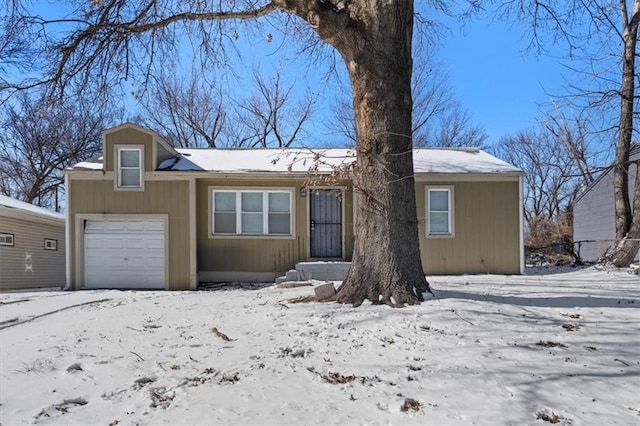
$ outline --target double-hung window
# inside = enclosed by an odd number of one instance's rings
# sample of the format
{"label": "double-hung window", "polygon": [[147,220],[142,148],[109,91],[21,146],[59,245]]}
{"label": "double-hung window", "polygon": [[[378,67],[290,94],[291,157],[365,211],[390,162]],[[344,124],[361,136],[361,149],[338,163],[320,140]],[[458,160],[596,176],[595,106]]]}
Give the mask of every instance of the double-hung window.
{"label": "double-hung window", "polygon": [[427,187],[427,236],[453,236],[453,214],[452,209],[453,187]]}
{"label": "double-hung window", "polygon": [[117,167],[118,179],[118,188],[142,188],[142,150],[139,148],[119,148],[117,152],[118,168]]}
{"label": "double-hung window", "polygon": [[213,190],[212,197],[212,235],[262,235],[281,236],[292,235],[292,192],[284,190],[224,190]]}

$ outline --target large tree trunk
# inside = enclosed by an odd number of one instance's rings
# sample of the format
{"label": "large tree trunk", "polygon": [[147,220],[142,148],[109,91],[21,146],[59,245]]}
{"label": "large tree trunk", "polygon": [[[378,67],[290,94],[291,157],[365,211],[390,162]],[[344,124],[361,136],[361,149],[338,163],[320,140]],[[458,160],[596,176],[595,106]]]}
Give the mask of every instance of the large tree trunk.
{"label": "large tree trunk", "polygon": [[626,8],[622,8],[624,50],[623,54],[620,116],[618,138],[616,149],[616,158],[614,172],[615,220],[617,244],[610,250],[606,257],[618,266],[628,266],[632,261],[640,246],[640,242],[634,240],[638,238],[640,223],[639,224],[640,214],[638,206],[640,203],[638,186],[636,185],[634,197],[634,210],[632,214],[629,192],[629,156],[633,131],[633,116],[636,70],[635,66],[638,30],[640,19],[640,1],[635,0],[630,19],[626,16]]}
{"label": "large tree trunk", "polygon": [[352,2],[345,20],[330,23],[332,28],[328,30],[321,19],[318,31],[322,38],[336,47],[346,62],[353,89],[357,139],[357,164],[354,174],[354,188],[358,195],[356,203],[356,237],[351,267],[344,282],[336,296],[337,301],[358,306],[366,299],[376,304],[383,303],[393,306],[418,303],[423,300],[423,293],[430,290],[421,264],[413,171],[411,117],[412,110],[411,83],[412,62],[411,45],[413,26],[413,0],[379,0],[375,2]]}
{"label": "large tree trunk", "polygon": [[624,239],[619,243],[613,251],[611,258],[612,263],[620,267],[625,267],[630,265],[634,260],[640,248],[640,160],[637,164],[635,184],[632,224],[628,233]]}
{"label": "large tree trunk", "polygon": [[631,143],[633,126],[633,110],[635,74],[635,51],[637,27],[634,35],[625,30],[625,40],[622,79],[620,116],[618,138],[616,148],[616,156],[614,172],[614,187],[616,218],[615,222],[616,230],[616,239],[623,239],[628,232],[631,224],[631,206],[629,200],[629,176],[628,172],[629,166],[629,155]]}
{"label": "large tree trunk", "polygon": [[357,137],[357,165],[354,182],[355,190],[359,192],[356,208],[356,236],[352,264],[348,274],[337,295],[337,301],[359,305],[365,298],[374,303],[384,303],[394,306],[416,303],[423,300],[422,293],[429,290],[422,267],[419,249],[418,229],[413,172],[411,125],[412,100],[410,87],[412,66],[411,49],[413,11],[410,1],[402,0],[390,9],[380,8],[367,29],[368,42],[363,51],[349,52],[348,68],[353,90]]}

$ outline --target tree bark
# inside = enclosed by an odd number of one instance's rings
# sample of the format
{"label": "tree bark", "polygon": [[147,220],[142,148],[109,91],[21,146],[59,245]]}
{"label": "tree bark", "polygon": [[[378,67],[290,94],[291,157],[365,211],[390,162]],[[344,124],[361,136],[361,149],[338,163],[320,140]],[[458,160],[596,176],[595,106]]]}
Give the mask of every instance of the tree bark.
{"label": "tree bark", "polygon": [[627,267],[633,262],[640,248],[640,161],[637,161],[636,176],[635,183],[633,212],[632,223],[628,233],[624,239],[619,243],[611,258],[612,263],[619,267]]}
{"label": "tree bark", "polygon": [[336,301],[359,306],[366,298],[375,304],[383,303],[396,307],[418,303],[423,300],[423,292],[431,291],[424,275],[420,256],[412,153],[412,102],[411,93],[413,10],[413,0],[386,0],[384,1],[351,3],[345,18],[327,21],[321,15],[317,30],[321,37],[336,48],[346,62],[353,90],[357,140],[357,164],[354,174],[354,189],[359,195],[356,202],[356,233],[352,263],[346,278],[335,297]]}
{"label": "tree bark", "polygon": [[618,266],[628,266],[633,260],[640,246],[638,240],[640,221],[640,212],[638,206],[640,204],[638,187],[635,188],[633,213],[629,199],[629,156],[633,131],[633,120],[636,70],[635,66],[638,31],[640,23],[640,0],[635,0],[630,17],[628,17],[625,2],[621,2],[621,12],[623,23],[623,58],[620,116],[614,175],[615,218],[616,236],[617,243],[609,252],[608,256],[611,261]]}
{"label": "tree bark", "polygon": [[616,151],[614,174],[614,186],[616,217],[616,238],[621,239],[625,237],[631,225],[631,208],[629,200],[629,176],[628,172],[629,166],[629,156],[633,125],[633,101],[635,77],[634,71],[636,35],[626,34],[625,40],[621,92],[621,99],[619,129]]}

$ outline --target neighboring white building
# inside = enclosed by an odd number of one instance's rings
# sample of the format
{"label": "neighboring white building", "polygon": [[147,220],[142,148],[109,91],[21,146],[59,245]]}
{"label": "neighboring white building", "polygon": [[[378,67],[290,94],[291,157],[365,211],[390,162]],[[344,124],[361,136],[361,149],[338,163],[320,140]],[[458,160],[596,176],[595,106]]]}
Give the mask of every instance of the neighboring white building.
{"label": "neighboring white building", "polygon": [[[591,184],[574,202],[573,213],[573,234],[575,250],[584,261],[596,261],[608,247],[615,242],[615,213],[614,190],[614,169],[610,168]],[[630,161],[637,161],[629,166],[629,187],[630,198],[632,202],[635,185],[636,176],[640,159],[640,143],[636,143],[632,146]]]}
{"label": "neighboring white building", "polygon": [[0,194],[0,290],[12,290],[49,287],[62,287],[65,282],[65,216]]}

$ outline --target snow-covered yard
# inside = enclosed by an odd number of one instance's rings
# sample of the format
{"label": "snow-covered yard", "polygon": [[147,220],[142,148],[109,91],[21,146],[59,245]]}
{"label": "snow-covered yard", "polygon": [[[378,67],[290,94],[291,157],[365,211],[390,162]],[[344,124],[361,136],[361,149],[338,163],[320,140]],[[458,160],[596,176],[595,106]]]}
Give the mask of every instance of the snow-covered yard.
{"label": "snow-covered yard", "polygon": [[495,425],[509,424],[640,425],[640,278],[625,271],[588,270],[570,269],[524,276],[490,276],[429,277],[437,296],[419,306],[400,309],[365,304],[357,309],[337,304],[289,303],[288,299],[313,293],[310,287],[283,289],[273,287],[237,288],[223,291],[171,292],[102,291],[5,293],[0,295],[0,423],[99,424],[370,424]]}

